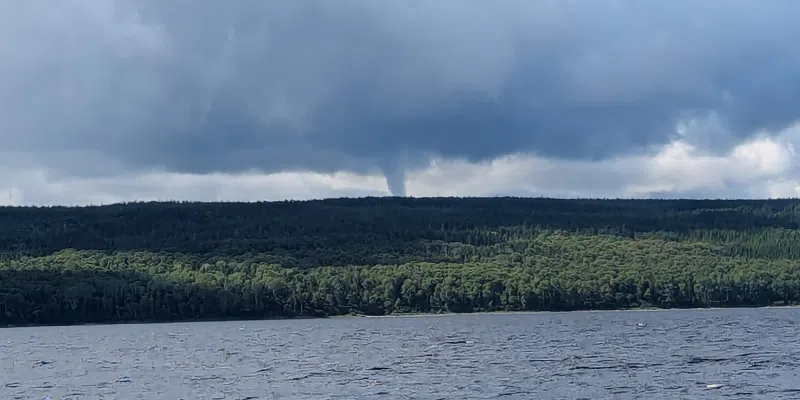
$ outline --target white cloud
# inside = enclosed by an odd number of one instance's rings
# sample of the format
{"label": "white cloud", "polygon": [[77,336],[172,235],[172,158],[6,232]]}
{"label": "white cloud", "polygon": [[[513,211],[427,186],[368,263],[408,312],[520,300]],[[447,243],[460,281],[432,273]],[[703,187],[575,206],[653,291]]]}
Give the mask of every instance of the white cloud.
{"label": "white cloud", "polygon": [[293,172],[266,174],[251,172],[232,174],[217,173],[207,174],[194,174],[163,172],[153,172],[97,178],[56,177],[43,170],[33,170],[4,176],[5,182],[0,182],[0,205],[66,205],[105,204],[127,201],[175,200],[224,201],[243,201],[303,199],[350,196],[384,195],[382,176],[361,176],[349,173],[328,174]]}
{"label": "white cloud", "polygon": [[[709,154],[682,137],[648,154],[624,157],[596,162],[557,160],[521,154],[502,157],[486,163],[472,163],[456,160],[432,160],[429,166],[408,173],[408,194],[414,196],[471,196],[522,195],[566,197],[680,197],[684,195],[715,197],[746,197],[767,198],[800,196],[800,185],[794,147],[800,140],[800,124],[773,135],[760,135],[735,147],[727,154]],[[236,174],[194,174],[154,171],[136,174],[121,174],[92,178],[78,178],[51,173],[43,168],[30,168],[28,163],[17,167],[7,165],[0,169],[0,205],[102,204],[136,200],[174,200],[237,201],[303,199],[350,196],[388,196],[385,180],[379,173],[365,175],[343,172],[328,174],[309,172],[290,172],[265,174],[253,171]]]}
{"label": "white cloud", "polygon": [[793,198],[800,197],[800,181],[793,179],[779,179],[777,180],[771,180],[766,182],[766,189],[767,193],[766,197],[771,198]]}

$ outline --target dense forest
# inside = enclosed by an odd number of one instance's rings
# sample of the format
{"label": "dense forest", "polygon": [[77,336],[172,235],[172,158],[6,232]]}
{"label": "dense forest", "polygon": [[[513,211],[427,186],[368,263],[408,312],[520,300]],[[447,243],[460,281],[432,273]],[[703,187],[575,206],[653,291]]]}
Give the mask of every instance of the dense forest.
{"label": "dense forest", "polygon": [[251,203],[194,203],[158,202],[89,207],[0,207],[0,325],[316,316],[355,314],[378,315],[412,312],[450,312],[605,309],[651,307],[767,306],[800,303],[800,200],[576,200],[509,198],[367,198]]}

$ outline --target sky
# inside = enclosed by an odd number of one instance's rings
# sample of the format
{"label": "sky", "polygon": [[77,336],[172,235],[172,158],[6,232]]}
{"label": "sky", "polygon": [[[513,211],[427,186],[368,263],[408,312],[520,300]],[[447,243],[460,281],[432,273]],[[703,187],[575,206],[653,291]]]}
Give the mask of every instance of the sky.
{"label": "sky", "polygon": [[676,0],[665,2],[552,0],[444,1],[400,0],[234,0],[63,0],[0,1],[0,205],[78,205],[151,200],[242,201],[397,195],[416,196],[519,196],[633,198],[767,198],[800,196],[800,163],[794,149],[800,145],[800,32],[800,1],[777,0]]}

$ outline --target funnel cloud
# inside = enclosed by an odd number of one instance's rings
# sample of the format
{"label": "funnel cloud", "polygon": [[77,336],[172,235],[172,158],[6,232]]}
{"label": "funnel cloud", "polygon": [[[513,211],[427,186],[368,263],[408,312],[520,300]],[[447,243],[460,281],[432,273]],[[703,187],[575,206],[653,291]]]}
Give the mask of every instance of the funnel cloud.
{"label": "funnel cloud", "polygon": [[384,170],[384,175],[387,182],[388,189],[390,193],[394,196],[398,196],[402,197],[406,196],[405,177],[405,171],[400,167],[396,167],[391,170]]}

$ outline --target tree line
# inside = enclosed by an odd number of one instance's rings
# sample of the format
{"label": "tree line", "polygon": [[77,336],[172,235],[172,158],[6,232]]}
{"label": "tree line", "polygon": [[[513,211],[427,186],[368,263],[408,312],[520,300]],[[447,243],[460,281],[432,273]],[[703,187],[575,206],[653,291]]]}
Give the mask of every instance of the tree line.
{"label": "tree line", "polygon": [[758,306],[796,304],[800,298],[800,202],[790,200],[576,200],[508,198],[367,198],[253,203],[203,203],[151,202],[92,207],[0,207],[0,325],[246,318],[453,312],[612,309],[643,307]]}

